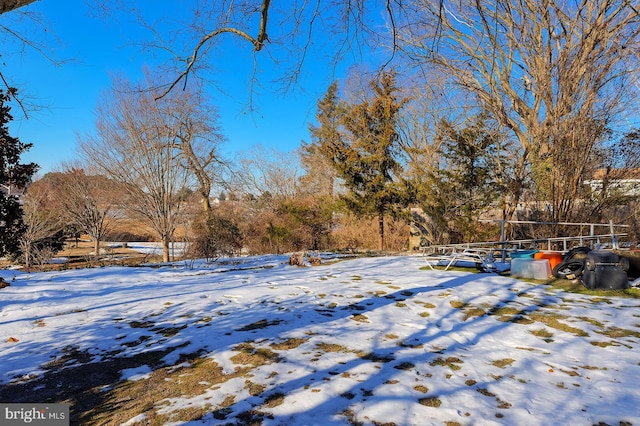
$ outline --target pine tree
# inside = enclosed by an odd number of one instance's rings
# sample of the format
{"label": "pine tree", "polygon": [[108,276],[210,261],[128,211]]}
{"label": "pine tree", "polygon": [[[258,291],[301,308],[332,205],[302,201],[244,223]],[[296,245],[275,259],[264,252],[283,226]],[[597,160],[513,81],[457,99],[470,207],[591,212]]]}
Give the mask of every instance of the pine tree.
{"label": "pine tree", "polygon": [[429,190],[423,206],[424,211],[442,228],[446,230],[452,241],[447,242],[467,242],[482,238],[477,225],[479,216],[490,208],[492,204],[497,202],[501,191],[496,178],[498,171],[498,135],[487,127],[485,114],[470,118],[463,128],[445,120],[439,123],[440,136],[442,140],[440,153],[441,157],[441,168],[428,174]]}
{"label": "pine tree", "polygon": [[359,104],[349,105],[341,120],[344,130],[342,138],[337,138],[329,145],[325,147],[325,155],[330,159],[348,192],[341,197],[351,211],[358,215],[366,217],[377,217],[379,225],[379,249],[384,250],[384,219],[386,215],[398,215],[405,209],[412,197],[411,186],[401,178],[402,167],[397,159],[399,136],[397,129],[398,115],[406,100],[398,99],[395,73],[384,73],[380,80],[371,82],[374,95],[372,100],[366,100]]}
{"label": "pine tree", "polygon": [[306,171],[303,181],[316,194],[323,196],[334,197],[334,191],[336,172],[333,166],[334,160],[333,155],[337,152],[336,148],[342,144],[342,137],[340,133],[341,122],[344,109],[338,98],[338,86],[335,81],[329,87],[324,97],[318,101],[316,115],[317,125],[309,125],[309,131],[312,139],[312,143],[303,143],[301,150],[302,163]]}
{"label": "pine tree", "polygon": [[21,235],[24,231],[24,224],[22,220],[22,208],[14,191],[24,188],[28,184],[39,167],[34,163],[20,164],[20,157],[23,152],[31,148],[32,144],[26,144],[21,142],[16,138],[9,135],[8,123],[13,119],[8,103],[11,97],[15,96],[15,89],[10,89],[8,94],[0,90],[0,255],[17,255],[19,251],[18,242]]}

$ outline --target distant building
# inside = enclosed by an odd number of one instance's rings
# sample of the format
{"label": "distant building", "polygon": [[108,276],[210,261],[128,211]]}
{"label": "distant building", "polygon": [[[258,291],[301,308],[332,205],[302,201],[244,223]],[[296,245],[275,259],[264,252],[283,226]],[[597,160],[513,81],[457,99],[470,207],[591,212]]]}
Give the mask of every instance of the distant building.
{"label": "distant building", "polygon": [[604,187],[608,192],[615,191],[620,191],[620,195],[631,197],[640,197],[640,168],[634,168],[632,169],[599,169],[594,174],[593,179],[585,181],[585,184],[590,186],[591,190],[595,192],[602,191]]}
{"label": "distant building", "polygon": [[4,196],[10,197],[8,196],[13,196],[17,197],[20,203],[22,203],[22,199],[24,195],[25,189],[25,188],[13,185],[8,185],[0,184],[0,191],[6,195]]}

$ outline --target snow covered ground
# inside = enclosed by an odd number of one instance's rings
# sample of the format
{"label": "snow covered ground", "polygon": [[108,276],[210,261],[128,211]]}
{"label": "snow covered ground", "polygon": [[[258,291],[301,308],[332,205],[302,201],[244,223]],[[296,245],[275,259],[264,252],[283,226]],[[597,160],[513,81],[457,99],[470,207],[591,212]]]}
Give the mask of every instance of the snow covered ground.
{"label": "snow covered ground", "polygon": [[[424,270],[422,257],[406,256],[351,259],[304,268],[288,266],[286,255],[239,258],[213,264],[183,262],[159,267],[111,267],[30,274],[18,271],[0,271],[10,286],[0,290],[0,395],[18,396],[23,384],[50,376],[52,361],[66,359],[56,368],[68,370],[116,358],[143,360],[145,352],[162,353],[161,364],[121,363],[114,373],[130,384],[150,383],[162,367],[180,368],[180,378],[166,372],[165,383],[184,380],[205,361],[221,371],[215,379],[200,380],[191,387],[162,398],[139,412],[123,411],[127,415],[112,424],[144,424],[153,415],[166,417],[166,424],[247,424],[257,419],[264,425],[401,425],[458,424],[463,425],[640,424],[640,299],[569,294],[547,286],[490,274]],[[121,383],[96,383],[104,394],[113,396]],[[199,420],[184,420],[185,409],[200,409]],[[56,386],[43,380],[39,386]]]}

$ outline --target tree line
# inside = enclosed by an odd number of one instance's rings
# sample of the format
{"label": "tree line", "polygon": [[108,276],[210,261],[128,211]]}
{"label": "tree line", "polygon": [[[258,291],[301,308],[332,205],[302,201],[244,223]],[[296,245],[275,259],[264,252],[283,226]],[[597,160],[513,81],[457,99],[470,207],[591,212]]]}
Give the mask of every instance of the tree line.
{"label": "tree line", "polygon": [[[628,0],[580,2],[495,0],[490,2],[457,2],[427,1],[387,2],[382,15],[380,6],[356,0],[339,0],[334,9],[301,5],[281,16],[268,0],[235,2],[194,12],[192,54],[174,52],[173,58],[186,58],[139,82],[116,79],[99,104],[95,133],[80,136],[83,163],[66,173],[100,177],[122,192],[113,210],[148,224],[166,250],[187,216],[192,234],[203,248],[217,246],[215,235],[231,230],[226,237],[238,246],[277,251],[307,248],[368,247],[380,249],[404,247],[412,207],[425,213],[419,229],[426,244],[472,241],[494,235],[496,229],[477,220],[483,218],[522,219],[554,222],[596,222],[612,219],[632,226],[632,232],[638,233],[638,192],[622,191],[617,181],[636,177],[640,164],[640,131],[636,128],[640,23],[637,7]],[[330,25],[338,46],[354,46],[386,55],[374,72],[360,67],[329,86],[310,128],[310,140],[302,143],[294,162],[289,154],[271,162],[257,151],[233,161],[221,157],[219,146],[226,142],[213,105],[195,82],[223,34],[249,41],[257,58],[266,49],[278,61],[284,45],[292,45],[293,68],[285,80],[293,85],[313,45],[295,41],[312,39],[319,25]],[[230,214],[213,208],[208,201],[214,188],[229,193]],[[168,45],[159,30],[146,47],[166,49],[190,44]],[[186,207],[201,203],[199,218],[184,214]],[[395,231],[403,236],[401,245],[389,240]],[[561,236],[566,231],[560,224],[549,231]],[[585,185],[598,173],[600,186]],[[5,102],[17,96],[7,87]],[[514,238],[527,230],[509,229]],[[18,178],[14,174],[3,181],[5,186]],[[275,15],[283,19],[277,29],[273,25]],[[143,15],[134,7],[130,7],[145,25]],[[340,231],[351,236],[339,240]],[[97,199],[101,208],[110,203]]]}
{"label": "tree line", "polygon": [[[17,196],[3,192],[3,252],[29,265],[52,256],[69,236],[85,234],[94,242],[94,254],[99,255],[101,241],[146,238],[162,241],[164,261],[170,261],[170,243],[188,240],[192,256],[211,258],[242,253],[280,253],[289,251],[351,249],[407,250],[412,208],[421,210],[429,220],[422,223],[422,244],[458,243],[498,238],[498,227],[481,223],[481,218],[504,218],[508,193],[503,182],[515,178],[514,159],[508,155],[511,143],[486,111],[459,124],[441,118],[435,125],[437,137],[421,150],[405,136],[416,134],[414,112],[421,101],[411,98],[412,87],[402,87],[396,72],[376,74],[358,94],[340,92],[338,82],[331,84],[317,104],[315,122],[309,126],[310,141],[304,142],[296,153],[280,153],[257,147],[238,161],[221,158],[220,149],[226,140],[218,124],[216,110],[203,94],[194,90],[175,91],[155,100],[151,76],[140,86],[119,78],[100,104],[96,133],[80,136],[81,161],[30,183],[37,166],[19,163],[20,153],[31,147],[8,135],[6,124],[12,117],[3,102],[3,186],[27,189],[19,204]],[[597,221],[612,218],[637,227],[638,197],[617,189],[612,181],[595,190],[583,182],[571,219]],[[624,169],[636,165],[640,135],[636,129],[609,146],[603,141],[600,149],[607,152],[587,170],[592,173],[603,168],[613,155]],[[527,207],[513,210],[521,220],[553,220],[553,203],[533,184],[521,201]],[[122,233],[123,225],[142,224],[147,231]],[[212,189],[221,192],[212,204]]]}

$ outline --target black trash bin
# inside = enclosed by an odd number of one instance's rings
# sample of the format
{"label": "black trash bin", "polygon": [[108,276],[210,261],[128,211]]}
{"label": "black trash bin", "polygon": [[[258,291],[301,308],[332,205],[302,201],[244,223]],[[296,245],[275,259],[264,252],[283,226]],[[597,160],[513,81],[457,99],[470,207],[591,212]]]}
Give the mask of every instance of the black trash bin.
{"label": "black trash bin", "polygon": [[593,250],[588,253],[585,260],[584,271],[581,279],[584,285],[590,289],[625,289],[629,287],[629,280],[626,272],[629,267],[628,259],[619,257],[616,253],[603,250]]}

